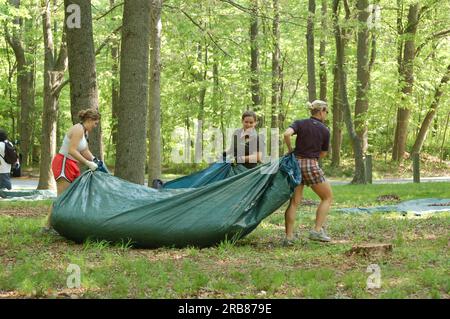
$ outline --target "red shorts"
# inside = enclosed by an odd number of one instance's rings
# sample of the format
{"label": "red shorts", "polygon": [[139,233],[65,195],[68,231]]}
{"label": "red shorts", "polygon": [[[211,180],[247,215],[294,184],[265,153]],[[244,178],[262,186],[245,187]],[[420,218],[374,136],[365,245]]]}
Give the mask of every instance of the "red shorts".
{"label": "red shorts", "polygon": [[54,177],[56,181],[62,177],[70,183],[72,183],[81,173],[77,162],[64,156],[64,155],[57,153],[53,159],[52,164],[52,170]]}

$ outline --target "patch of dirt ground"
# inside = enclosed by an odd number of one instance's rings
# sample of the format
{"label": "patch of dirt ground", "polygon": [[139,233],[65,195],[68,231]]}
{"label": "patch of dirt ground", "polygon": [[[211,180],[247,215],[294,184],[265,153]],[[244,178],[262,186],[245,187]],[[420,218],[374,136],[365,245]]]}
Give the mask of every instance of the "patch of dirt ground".
{"label": "patch of dirt ground", "polygon": [[0,208],[0,216],[22,217],[41,217],[46,216],[49,212],[49,208],[47,207],[21,207],[13,208],[15,207],[11,207],[7,208]]}

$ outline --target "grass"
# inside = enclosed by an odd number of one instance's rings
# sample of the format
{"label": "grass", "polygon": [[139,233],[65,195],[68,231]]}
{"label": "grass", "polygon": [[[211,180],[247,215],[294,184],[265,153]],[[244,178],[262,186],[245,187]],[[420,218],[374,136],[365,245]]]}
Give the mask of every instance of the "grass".
{"label": "grass", "polygon": [[[374,154],[373,157],[372,171],[373,179],[394,178],[413,178],[413,171],[412,160],[409,158],[401,162],[394,162],[390,160],[390,156],[385,157],[386,154]],[[430,154],[422,153],[421,155],[420,168],[421,176],[432,177],[450,176],[450,161],[443,161],[436,157]],[[353,177],[354,173],[354,158],[346,156],[341,161],[339,167],[331,167],[331,158],[328,157],[323,160],[322,166],[327,176],[334,179],[347,179]]]}
{"label": "grass", "polygon": [[[50,202],[0,202],[0,297],[69,298],[74,296],[86,298],[450,298],[449,247],[450,212],[421,217],[403,216],[397,213],[357,214],[343,214],[333,210],[329,216],[327,230],[337,243],[323,244],[309,241],[302,237],[293,247],[281,247],[284,228],[283,207],[263,221],[256,230],[240,241],[226,240],[215,247],[201,249],[194,247],[180,249],[164,248],[149,250],[132,248],[130,242],[112,244],[102,241],[88,241],[80,245],[57,236],[42,235],[38,232],[44,222]],[[376,199],[379,195],[395,193],[403,200],[429,197],[450,198],[450,183],[349,186],[333,186],[335,198],[334,208],[359,205],[370,206],[377,205]],[[352,246],[359,243],[393,243],[393,252],[382,256],[365,257],[345,254]],[[301,206],[297,215],[297,228],[304,237],[313,224],[315,211]],[[368,271],[369,264],[378,264],[381,271],[381,288],[367,290]],[[71,263],[80,266],[81,287],[70,289],[66,286],[70,274],[67,269]],[[25,211],[35,209],[33,215],[15,214],[16,211]],[[317,199],[309,189],[305,193],[306,198]]]}
{"label": "grass", "polygon": [[[370,184],[362,186],[358,185],[343,185],[333,186],[333,191],[335,207],[357,206],[376,206],[381,204],[375,201],[378,196],[389,194],[395,194],[399,196],[402,201],[407,200],[423,198],[450,198],[450,183],[434,182],[435,183],[405,184]],[[310,188],[306,188],[305,193],[305,198],[317,198],[313,193]]]}

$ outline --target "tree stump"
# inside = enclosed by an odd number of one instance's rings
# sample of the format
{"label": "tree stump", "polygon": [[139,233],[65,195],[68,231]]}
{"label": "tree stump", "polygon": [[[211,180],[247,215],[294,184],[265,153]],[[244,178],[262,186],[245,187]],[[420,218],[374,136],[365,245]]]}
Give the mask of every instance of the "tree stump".
{"label": "tree stump", "polygon": [[380,256],[392,252],[393,247],[392,244],[363,244],[361,245],[357,245],[352,247],[346,254],[350,256],[355,255],[359,255],[367,257],[372,256]]}

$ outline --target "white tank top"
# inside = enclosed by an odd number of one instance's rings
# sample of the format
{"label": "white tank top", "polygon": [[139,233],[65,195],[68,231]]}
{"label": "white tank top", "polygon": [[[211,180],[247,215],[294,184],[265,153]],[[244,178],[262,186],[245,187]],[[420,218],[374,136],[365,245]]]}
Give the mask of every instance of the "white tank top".
{"label": "white tank top", "polygon": [[[77,161],[76,159],[71,156],[70,157],[69,150],[70,144],[70,140],[67,134],[66,134],[63,140],[59,153],[70,159]],[[86,150],[88,147],[88,142],[87,142],[85,134],[83,134],[82,138],[79,143],[77,147],[77,150],[80,152]]]}

